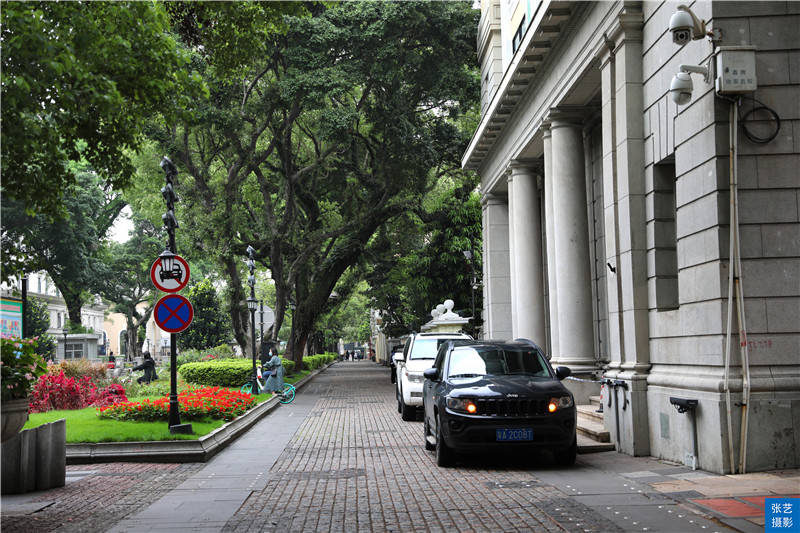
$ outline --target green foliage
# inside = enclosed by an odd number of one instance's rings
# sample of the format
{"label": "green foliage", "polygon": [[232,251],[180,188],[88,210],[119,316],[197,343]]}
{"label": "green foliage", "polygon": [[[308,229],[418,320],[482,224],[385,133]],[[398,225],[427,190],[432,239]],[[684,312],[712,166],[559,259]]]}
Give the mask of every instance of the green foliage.
{"label": "green foliage", "polygon": [[68,163],[84,158],[116,186],[123,186],[134,173],[127,150],[139,146],[147,119],[158,114],[172,120],[204,91],[203,85],[188,69],[189,57],[167,32],[167,20],[162,6],[153,2],[10,2],[4,4],[0,15],[3,73],[1,118],[5,134],[2,145],[3,198],[19,201],[28,212],[51,216],[62,212],[61,201],[69,197],[68,186],[75,182],[75,174]]}
{"label": "green foliage", "polygon": [[[428,320],[430,309],[448,298],[453,299],[462,316],[469,316],[471,312],[472,282],[473,268],[476,276],[480,276],[482,240],[480,196],[475,190],[474,177],[468,177],[461,184],[441,183],[439,190],[428,200],[429,209],[419,213],[420,218],[410,218],[390,228],[379,237],[376,249],[383,249],[383,257],[376,261],[368,279],[371,288],[367,293],[376,307],[385,311],[383,326],[388,335],[399,335],[417,329]],[[475,293],[476,316],[482,304],[482,292],[479,286]],[[463,250],[471,250],[474,256],[474,264],[469,263],[463,254]]]}
{"label": "green foliage", "polygon": [[63,218],[55,219],[43,214],[30,214],[21,202],[3,200],[3,225],[2,242],[4,253],[3,277],[18,275],[13,264],[6,269],[6,258],[19,252],[26,260],[25,268],[29,271],[46,270],[66,301],[70,320],[77,324],[81,319],[80,308],[88,295],[87,290],[94,289],[94,281],[102,279],[104,272],[103,263],[100,252],[100,244],[124,203],[118,196],[105,190],[102,180],[87,168],[83,167],[76,177],[76,183],[65,188],[66,192],[64,204],[69,214]]}
{"label": "green foliage", "polygon": [[1,395],[2,401],[25,398],[31,390],[38,378],[47,371],[46,363],[36,352],[36,339],[19,339],[3,336],[0,340],[0,354],[2,358],[1,375],[2,380]]}
{"label": "green foliage", "polygon": [[331,353],[325,353],[316,355],[304,357],[303,362],[305,368],[312,371],[322,367],[327,364],[333,362],[337,358],[337,354]]}
{"label": "green foliage", "polygon": [[194,310],[194,317],[190,326],[178,336],[179,348],[187,348],[202,349],[208,346],[213,346],[223,343],[231,338],[230,316],[224,312],[222,303],[210,279],[205,278],[191,285],[186,296],[191,303]]}
{"label": "green foliage", "polygon": [[39,298],[28,295],[24,321],[25,327],[25,336],[28,338],[37,337],[37,341],[35,352],[46,360],[53,358],[56,347],[56,341],[53,336],[49,335],[47,331],[50,325],[50,316],[47,302]]}
{"label": "green foliage", "polygon": [[[188,363],[179,367],[178,371],[182,378],[188,382],[202,385],[238,387],[248,381],[252,375],[252,359],[226,359],[203,362]],[[288,375],[294,367],[294,362],[282,358],[284,370]]]}

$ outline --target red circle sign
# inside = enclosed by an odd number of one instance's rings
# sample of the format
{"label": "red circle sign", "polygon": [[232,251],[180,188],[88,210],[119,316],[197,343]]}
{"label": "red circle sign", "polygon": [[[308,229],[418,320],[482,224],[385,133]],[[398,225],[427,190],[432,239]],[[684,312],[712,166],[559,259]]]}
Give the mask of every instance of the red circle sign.
{"label": "red circle sign", "polygon": [[174,259],[172,271],[167,272],[162,269],[160,258],[155,261],[151,268],[150,276],[152,281],[156,288],[164,292],[177,292],[181,290],[188,284],[190,272],[188,262],[181,257],[176,255]]}
{"label": "red circle sign", "polygon": [[156,304],[153,311],[153,316],[156,323],[162,330],[171,333],[177,333],[187,328],[193,320],[193,308],[190,302],[185,297],[175,294],[163,296]]}

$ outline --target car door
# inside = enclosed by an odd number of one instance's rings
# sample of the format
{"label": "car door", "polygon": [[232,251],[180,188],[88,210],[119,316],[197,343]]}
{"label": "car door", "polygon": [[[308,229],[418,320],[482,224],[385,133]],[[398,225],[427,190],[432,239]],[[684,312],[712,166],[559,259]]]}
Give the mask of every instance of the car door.
{"label": "car door", "polygon": [[401,381],[402,370],[408,358],[408,354],[410,353],[410,348],[413,343],[413,338],[409,338],[409,339],[406,343],[402,353],[403,360],[397,360],[395,365],[396,381],[396,396],[398,401],[400,401],[402,394],[402,379]]}
{"label": "car door", "polygon": [[432,380],[426,379],[424,384],[425,414],[429,422],[430,427],[435,430],[436,421],[435,412],[435,406],[439,404],[439,400],[442,393],[441,391],[443,382],[442,378],[444,365],[445,360],[450,347],[450,343],[443,343],[439,348],[433,367],[436,368],[439,376],[437,380]]}

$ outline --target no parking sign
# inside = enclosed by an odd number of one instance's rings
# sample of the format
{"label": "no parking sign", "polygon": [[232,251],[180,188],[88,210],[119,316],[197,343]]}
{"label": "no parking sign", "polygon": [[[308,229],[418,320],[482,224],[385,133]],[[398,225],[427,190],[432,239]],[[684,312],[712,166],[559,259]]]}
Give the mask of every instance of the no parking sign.
{"label": "no parking sign", "polygon": [[170,333],[177,333],[187,328],[193,320],[193,308],[190,302],[185,297],[175,294],[171,294],[161,298],[156,304],[153,313],[156,324],[163,330]]}

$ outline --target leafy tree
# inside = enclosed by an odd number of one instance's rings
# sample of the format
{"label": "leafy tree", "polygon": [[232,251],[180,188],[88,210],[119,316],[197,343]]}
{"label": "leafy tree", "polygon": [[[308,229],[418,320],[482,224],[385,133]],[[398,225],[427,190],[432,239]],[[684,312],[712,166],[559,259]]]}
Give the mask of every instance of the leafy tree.
{"label": "leafy tree", "polygon": [[[211,51],[198,65],[212,93],[210,100],[198,107],[195,122],[161,136],[188,172],[179,187],[191,215],[185,226],[205,251],[216,257],[228,280],[232,323],[238,343],[245,345],[245,314],[241,259],[248,243],[257,248],[257,258],[270,268],[276,289],[276,336],[290,298],[296,303],[288,352],[298,362],[320,315],[330,308],[329,296],[343,274],[364,259],[374,234],[385,223],[421,201],[422,196],[440,177],[460,170],[460,156],[469,137],[453,123],[463,111],[476,103],[478,83],[474,71],[474,43],[477,12],[464,3],[364,3],[339,4],[314,10],[312,17],[287,19],[290,29],[286,35],[272,35],[265,48],[261,41],[253,45],[260,53],[245,53],[248,62],[237,67],[241,77],[221,76]],[[215,24],[232,24],[227,13],[220,11]]]}
{"label": "leafy tree", "polygon": [[[65,301],[70,321],[76,324],[81,324],[81,308],[90,291],[94,290],[94,282],[102,278],[103,264],[100,255],[101,243],[113,222],[126,203],[123,199],[104,185],[104,181],[84,165],[76,175],[76,182],[65,189],[65,206],[68,214],[58,218],[52,218],[44,214],[31,214],[20,201],[9,201],[4,198],[2,243],[5,258],[9,249],[19,248],[28,259],[23,266],[28,271],[45,270],[56,285]],[[14,268],[6,269],[4,264],[3,277],[15,275]]]}
{"label": "leafy tree", "polygon": [[39,298],[28,295],[24,320],[26,338],[39,337],[35,352],[46,359],[51,359],[55,350],[56,340],[46,332],[50,327],[50,316],[47,302]]}
{"label": "leafy tree", "polygon": [[147,119],[157,114],[171,121],[204,89],[199,79],[191,75],[187,67],[189,56],[167,32],[168,21],[162,6],[152,2],[6,2],[0,12],[2,55],[2,157],[2,197],[18,201],[30,214],[63,215],[62,200],[68,199],[69,187],[76,182],[75,170],[67,163],[84,159],[116,187],[124,185],[133,173],[128,150],[138,148]]}
{"label": "leafy tree", "polygon": [[150,267],[163,249],[163,232],[147,220],[140,217],[134,212],[132,229],[129,240],[123,243],[110,242],[103,252],[103,262],[98,269],[98,275],[94,284],[100,295],[112,303],[111,311],[125,314],[126,322],[127,355],[132,358],[139,357],[141,345],[138,339],[152,313],[156,300],[157,294],[150,278]]}
{"label": "leafy tree", "polygon": [[214,347],[229,341],[231,336],[230,320],[229,316],[223,309],[215,288],[209,279],[204,278],[190,286],[186,296],[191,303],[194,310],[194,317],[191,325],[178,336],[178,341],[181,348],[204,349]]}
{"label": "leafy tree", "polygon": [[[436,195],[432,195],[429,207],[420,209],[411,217],[382,235],[389,253],[375,261],[371,273],[367,276],[370,286],[368,293],[375,307],[384,310],[384,330],[392,337],[415,330],[428,320],[431,309],[448,298],[453,299],[463,316],[471,315],[472,267],[478,273],[481,269],[481,210],[479,194],[474,191],[475,177],[467,175],[464,182],[452,189],[446,187]],[[475,293],[476,316],[481,308],[482,292],[479,288]],[[472,266],[463,255],[463,250],[472,250],[476,263]],[[473,325],[478,328],[482,322],[477,316]]]}

